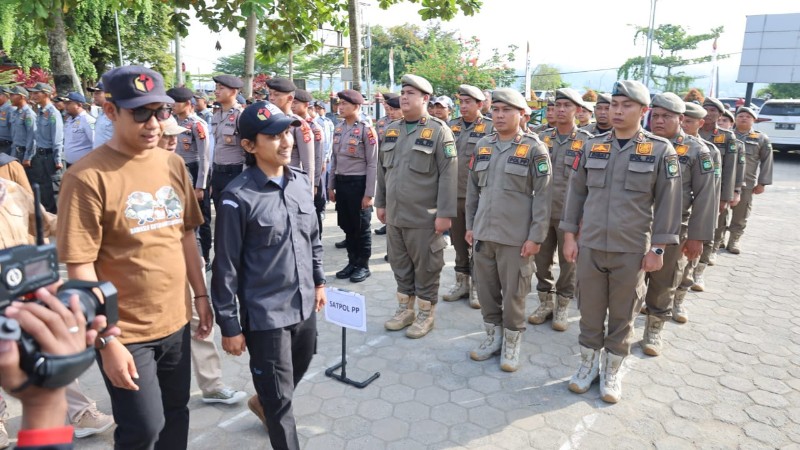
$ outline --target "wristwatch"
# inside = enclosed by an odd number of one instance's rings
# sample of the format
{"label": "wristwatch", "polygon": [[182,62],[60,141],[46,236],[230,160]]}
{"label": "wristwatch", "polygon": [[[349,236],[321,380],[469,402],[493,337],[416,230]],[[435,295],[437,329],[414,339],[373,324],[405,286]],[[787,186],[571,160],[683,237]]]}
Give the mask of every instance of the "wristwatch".
{"label": "wristwatch", "polygon": [[105,337],[98,337],[96,341],[95,348],[99,350],[103,349],[112,341],[116,339],[116,337],[112,335],[111,336]]}
{"label": "wristwatch", "polygon": [[653,247],[649,250],[658,256],[660,256],[664,254],[664,249],[656,247]]}

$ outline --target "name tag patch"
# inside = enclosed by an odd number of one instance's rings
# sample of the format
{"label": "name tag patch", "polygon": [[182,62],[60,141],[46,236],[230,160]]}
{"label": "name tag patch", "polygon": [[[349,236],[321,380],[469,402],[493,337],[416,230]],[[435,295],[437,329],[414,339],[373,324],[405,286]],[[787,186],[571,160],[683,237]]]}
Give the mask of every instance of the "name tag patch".
{"label": "name tag patch", "polygon": [[527,158],[523,158],[515,156],[510,156],[508,159],[508,163],[513,164],[525,166],[529,166],[530,160]]}
{"label": "name tag patch", "polygon": [[655,163],[655,156],[651,155],[645,155],[631,154],[629,158],[629,161],[633,162],[652,163],[650,164]]}

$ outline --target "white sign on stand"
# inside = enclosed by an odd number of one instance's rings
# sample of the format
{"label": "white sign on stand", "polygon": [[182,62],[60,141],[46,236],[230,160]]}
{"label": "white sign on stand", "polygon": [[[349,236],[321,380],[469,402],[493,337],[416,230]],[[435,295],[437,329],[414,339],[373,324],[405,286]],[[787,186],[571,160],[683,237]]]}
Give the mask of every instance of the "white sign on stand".
{"label": "white sign on stand", "polygon": [[327,304],[324,309],[326,320],[343,327],[366,332],[366,304],[364,295],[353,292],[330,287],[326,287]]}

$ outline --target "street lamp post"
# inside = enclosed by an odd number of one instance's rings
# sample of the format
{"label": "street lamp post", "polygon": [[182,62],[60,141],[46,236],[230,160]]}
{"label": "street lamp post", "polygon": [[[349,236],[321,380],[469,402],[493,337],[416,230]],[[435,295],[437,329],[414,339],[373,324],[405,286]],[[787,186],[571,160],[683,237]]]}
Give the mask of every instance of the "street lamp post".
{"label": "street lamp post", "polygon": [[657,0],[651,0],[650,18],[649,25],[644,69],[643,84],[647,86],[652,76],[651,72],[652,48],[655,18]]}

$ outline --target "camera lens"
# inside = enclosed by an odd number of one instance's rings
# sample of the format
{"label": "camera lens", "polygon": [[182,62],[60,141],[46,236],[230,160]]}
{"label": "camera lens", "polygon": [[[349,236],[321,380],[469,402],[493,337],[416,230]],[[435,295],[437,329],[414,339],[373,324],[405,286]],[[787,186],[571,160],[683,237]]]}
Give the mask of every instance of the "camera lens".
{"label": "camera lens", "polygon": [[97,298],[91,290],[87,290],[74,288],[68,288],[58,292],[57,296],[62,303],[69,308],[69,302],[72,295],[77,295],[81,309],[86,319],[87,327],[91,324],[95,317],[98,309],[101,305]]}

